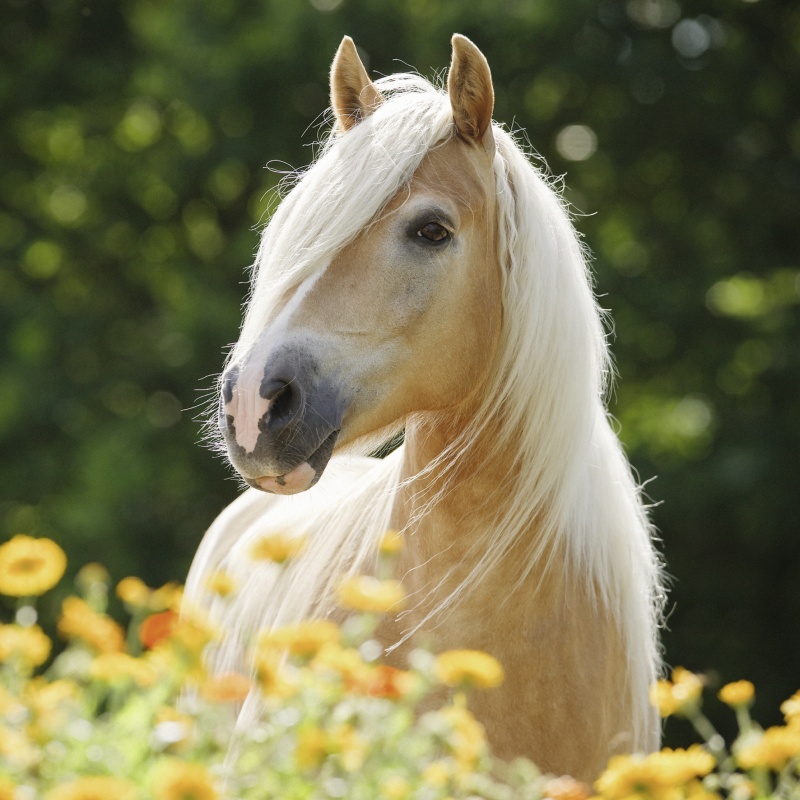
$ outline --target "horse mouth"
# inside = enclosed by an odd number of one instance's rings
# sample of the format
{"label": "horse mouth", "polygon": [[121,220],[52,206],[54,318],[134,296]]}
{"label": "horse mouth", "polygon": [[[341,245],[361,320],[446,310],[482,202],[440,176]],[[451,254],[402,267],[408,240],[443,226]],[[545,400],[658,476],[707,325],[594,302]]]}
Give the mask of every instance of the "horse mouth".
{"label": "horse mouth", "polygon": [[299,493],[309,489],[318,482],[330,459],[340,431],[336,429],[325,438],[317,449],[312,452],[307,458],[289,470],[279,475],[266,475],[255,478],[245,478],[246,482],[252,487],[266,492],[281,495],[290,495]]}

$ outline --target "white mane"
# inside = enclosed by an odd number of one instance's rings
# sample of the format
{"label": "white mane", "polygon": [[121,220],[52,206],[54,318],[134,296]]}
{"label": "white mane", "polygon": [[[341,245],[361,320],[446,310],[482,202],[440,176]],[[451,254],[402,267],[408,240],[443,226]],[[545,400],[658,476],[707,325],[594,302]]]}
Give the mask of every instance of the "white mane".
{"label": "white mane", "polygon": [[[563,557],[573,579],[584,581],[617,619],[629,657],[631,697],[643,698],[660,665],[656,635],[662,603],[659,564],[638,489],[607,416],[604,400],[610,365],[601,313],[596,304],[583,250],[561,199],[507,131],[493,124],[502,261],[505,265],[501,340],[481,408],[462,435],[424,472],[450,475],[453,465],[490,429],[499,449],[514,455],[507,501],[493,530],[485,532],[475,546],[481,556],[469,577],[433,614],[449,606],[511,552],[531,570],[544,559]],[[250,492],[222,515],[206,536],[187,583],[187,599],[209,607],[230,636],[215,656],[218,669],[231,668],[254,630],[330,611],[332,591],[342,573],[368,571],[378,540],[388,525],[403,458],[402,447],[381,462],[335,456],[318,485],[303,495],[279,499]],[[277,304],[311,275],[326,267],[410,179],[427,151],[454,135],[448,96],[417,76],[393,76],[376,83],[387,99],[375,112],[344,135],[333,133],[319,157],[280,205],[263,234],[241,337],[231,355],[232,363],[244,358]],[[308,534],[312,539],[301,558],[284,571],[251,562],[247,551],[267,527]],[[236,574],[243,585],[234,601],[214,601],[203,591],[203,577],[220,566]],[[651,709],[635,700],[634,746],[643,748],[653,741]],[[530,542],[523,539],[535,520],[537,535]]]}

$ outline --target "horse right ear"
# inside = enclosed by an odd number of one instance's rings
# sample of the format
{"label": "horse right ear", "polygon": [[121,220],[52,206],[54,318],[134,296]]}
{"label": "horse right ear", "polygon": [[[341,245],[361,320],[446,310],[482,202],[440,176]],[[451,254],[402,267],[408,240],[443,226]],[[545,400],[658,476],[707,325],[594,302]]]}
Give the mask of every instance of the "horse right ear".
{"label": "horse right ear", "polygon": [[452,59],[447,81],[448,91],[453,112],[453,117],[458,135],[466,141],[481,143],[491,152],[494,147],[491,124],[494,102],[494,95],[491,74],[487,60],[479,49],[465,36],[455,33],[452,38]]}
{"label": "horse right ear", "polygon": [[345,36],[342,41],[333,60],[330,76],[331,102],[338,124],[346,131],[371,114],[383,101],[383,97],[368,75],[361,61],[354,43],[350,37]]}

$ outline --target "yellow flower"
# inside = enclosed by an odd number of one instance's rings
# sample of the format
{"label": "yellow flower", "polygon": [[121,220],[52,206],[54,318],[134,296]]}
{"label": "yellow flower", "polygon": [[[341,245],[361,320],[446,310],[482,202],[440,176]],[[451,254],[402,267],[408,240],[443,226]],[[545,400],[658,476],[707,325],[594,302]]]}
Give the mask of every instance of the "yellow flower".
{"label": "yellow flower", "polygon": [[440,713],[453,726],[448,742],[454,756],[459,765],[463,769],[475,769],[479,760],[487,751],[487,744],[483,726],[479,723],[465,706],[462,701],[443,709]]}
{"label": "yellow flower", "polygon": [[726,704],[732,707],[749,706],[752,702],[754,698],[754,686],[750,681],[744,680],[729,683],[722,687],[718,694],[719,699]]}
{"label": "yellow flower", "polygon": [[471,685],[483,688],[491,688],[499,686],[504,681],[504,671],[498,660],[488,654],[480,651],[470,650],[449,650],[438,655],[436,659],[436,672],[439,680],[450,686]]}
{"label": "yellow flower", "polygon": [[337,643],[331,643],[323,646],[316,655],[311,663],[312,669],[320,671],[331,671],[341,676],[348,685],[360,684],[369,674],[370,668],[356,649],[342,647]]}
{"label": "yellow flower", "polygon": [[210,592],[224,598],[230,596],[238,589],[238,585],[235,579],[227,572],[221,570],[211,573],[205,580],[205,588]]}
{"label": "yellow flower", "polygon": [[77,702],[80,696],[80,689],[72,680],[62,679],[49,682],[42,676],[28,682],[23,693],[23,697],[31,712],[32,718],[41,729],[52,730],[64,722],[68,711],[68,706]]}
{"label": "yellow flower", "polygon": [[19,661],[25,668],[29,669],[39,666],[45,662],[50,655],[51,647],[51,641],[39,626],[23,627],[15,624],[9,625],[0,624],[0,663]]}
{"label": "yellow flower", "polygon": [[243,702],[249,693],[253,685],[250,679],[240,673],[228,672],[206,679],[201,686],[201,694],[204,699],[213,702]]}
{"label": "yellow flower", "polygon": [[153,783],[153,794],[154,800],[216,800],[219,796],[212,775],[205,765],[198,763],[188,763],[175,759],[162,762],[157,770]]}
{"label": "yellow flower", "polygon": [[99,654],[92,662],[89,669],[89,674],[92,679],[110,684],[129,680],[144,688],[153,686],[158,678],[158,673],[154,666],[149,662],[122,652],[112,652]]}
{"label": "yellow flower", "polygon": [[683,714],[698,704],[702,693],[703,685],[703,678],[681,667],[676,667],[672,673],[672,680],[659,680],[650,687],[650,703],[657,708],[662,717],[666,717]]}
{"label": "yellow flower", "polygon": [[375,577],[363,575],[346,578],[339,586],[337,594],[339,604],[343,607],[357,611],[382,613],[391,610],[399,610],[402,606],[405,598],[405,594],[400,583],[395,580],[379,580]]}
{"label": "yellow flower", "polygon": [[78,778],[51,790],[45,795],[45,800],[108,800],[112,798],[116,800],[133,800],[138,797],[138,791],[136,786],[128,781],[108,776],[90,776]]}
{"label": "yellow flower", "polygon": [[690,786],[697,791],[694,781],[698,778],[706,775],[714,768],[715,758],[699,745],[693,745],[686,750],[680,749],[672,750],[667,748],[647,756],[637,755],[616,756],[611,759],[606,770],[594,784],[596,791],[608,800],[620,800],[637,796],[647,796],[661,800],[671,800],[674,796],[674,790]]}
{"label": "yellow flower", "polygon": [[395,555],[403,549],[404,545],[404,539],[402,534],[395,530],[390,529],[385,532],[380,544],[380,553],[384,555]]}
{"label": "yellow flower", "polygon": [[111,579],[107,569],[101,564],[94,562],[90,562],[82,567],[76,575],[75,580],[79,587],[84,591],[90,591],[99,585],[105,590]]}
{"label": "yellow flower", "polygon": [[734,753],[737,763],[742,769],[747,770],[759,767],[765,767],[777,772],[783,769],[790,759],[800,756],[800,729],[791,727],[773,727],[747,738],[736,747]]}
{"label": "yellow flower", "polygon": [[382,782],[380,789],[380,796],[389,800],[406,800],[410,795],[411,791],[411,787],[408,781],[401,776],[391,776]]}
{"label": "yellow flower", "polygon": [[148,608],[150,604],[150,600],[152,591],[139,577],[130,576],[122,579],[118,584],[115,591],[117,596],[127,605],[137,608]]}
{"label": "yellow flower", "polygon": [[167,610],[180,611],[183,592],[183,587],[179,584],[175,582],[168,582],[161,587],[152,591],[150,598],[150,609],[156,612]]}
{"label": "yellow flower", "polygon": [[294,753],[295,762],[302,769],[316,769],[322,764],[328,754],[328,737],[325,731],[317,726],[307,726],[300,729],[297,736],[297,742]]}
{"label": "yellow flower", "polygon": [[4,777],[0,777],[0,800],[15,800],[16,794],[15,785],[10,781]]}
{"label": "yellow flower", "polygon": [[249,551],[250,558],[255,561],[271,561],[277,563],[283,563],[295,557],[304,549],[306,542],[305,536],[291,536],[281,532],[274,532],[261,537],[252,544]]}
{"label": "yellow flower", "polygon": [[113,620],[109,616],[93,611],[85,601],[75,596],[70,596],[63,601],[62,608],[62,615],[58,623],[58,632],[67,639],[80,639],[94,649],[103,653],[124,651],[125,637],[122,628]]}
{"label": "yellow flower", "polygon": [[62,577],[66,568],[67,560],[64,551],[52,540],[45,538],[38,539],[20,534],[0,546],[0,594],[18,597],[39,596],[54,587]]}
{"label": "yellow flower", "polygon": [[303,656],[311,656],[318,652],[324,645],[338,643],[340,636],[340,629],[334,622],[327,620],[310,620],[291,625],[285,626],[264,632],[259,638],[259,647],[271,647],[279,649],[285,649],[296,655]]}
{"label": "yellow flower", "polygon": [[257,651],[255,661],[256,677],[264,694],[274,697],[285,698],[294,694],[297,685],[289,678],[290,673],[285,668],[282,656],[278,653],[267,649]]}
{"label": "yellow flower", "polygon": [[446,786],[452,777],[452,771],[448,763],[443,760],[438,760],[429,764],[422,772],[422,780],[425,785],[437,788],[442,788]]}
{"label": "yellow flower", "polygon": [[800,690],[781,705],[780,709],[784,715],[787,724],[791,727],[800,727]]}

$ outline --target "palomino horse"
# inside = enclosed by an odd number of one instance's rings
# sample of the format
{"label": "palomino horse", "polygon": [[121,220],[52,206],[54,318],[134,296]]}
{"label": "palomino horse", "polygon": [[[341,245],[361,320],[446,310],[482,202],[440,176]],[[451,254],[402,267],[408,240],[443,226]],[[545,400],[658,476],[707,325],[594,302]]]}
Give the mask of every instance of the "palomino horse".
{"label": "palomino horse", "polygon": [[[208,607],[229,635],[212,658],[220,671],[237,665],[242,646],[259,629],[334,612],[334,590],[345,575],[370,571],[385,530],[403,530],[406,543],[397,565],[411,602],[405,612],[388,618],[379,635],[397,659],[421,635],[437,649],[472,648],[490,652],[504,665],[507,680],[500,689],[475,692],[469,699],[498,756],[528,755],[546,770],[592,779],[613,753],[655,748],[660,725],[648,701],[648,688],[660,669],[657,633],[662,597],[659,562],[640,494],[603,405],[610,366],[601,314],[593,295],[584,252],[559,195],[502,127],[492,122],[493,91],[488,62],[468,39],[455,35],[446,93],[413,74],[370,80],[349,37],[343,40],[331,68],[334,127],[316,162],[301,175],[264,230],[241,334],[222,377],[218,421],[231,463],[251,488],[220,515],[202,542],[187,582],[187,600]],[[309,540],[301,556],[284,571],[251,562],[247,550],[268,530],[290,531]],[[235,600],[215,601],[204,588],[204,577],[220,567],[237,575],[242,586]],[[362,456],[403,429],[405,443],[383,460]]]}

